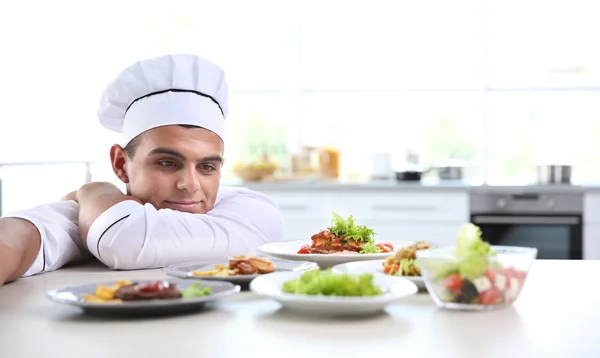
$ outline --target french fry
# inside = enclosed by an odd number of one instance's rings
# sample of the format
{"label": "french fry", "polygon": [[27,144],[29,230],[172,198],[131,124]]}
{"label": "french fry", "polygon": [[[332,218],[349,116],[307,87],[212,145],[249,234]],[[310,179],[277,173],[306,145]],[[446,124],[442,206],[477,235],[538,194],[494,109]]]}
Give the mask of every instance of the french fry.
{"label": "french fry", "polygon": [[212,270],[210,271],[193,271],[193,275],[196,276],[214,276],[220,271],[218,270]]}
{"label": "french fry", "polygon": [[84,302],[97,303],[117,303],[122,302],[122,300],[114,298],[116,292],[121,286],[133,283],[132,281],[128,280],[120,280],[115,283],[115,285],[111,286],[97,285],[95,292],[93,295],[87,293],[83,295]]}

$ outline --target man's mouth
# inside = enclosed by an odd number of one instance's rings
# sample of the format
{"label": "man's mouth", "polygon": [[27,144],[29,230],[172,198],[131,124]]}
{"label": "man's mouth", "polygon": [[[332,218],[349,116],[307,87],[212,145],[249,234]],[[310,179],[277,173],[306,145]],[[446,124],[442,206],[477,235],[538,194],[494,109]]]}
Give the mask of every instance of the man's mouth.
{"label": "man's mouth", "polygon": [[183,211],[190,211],[197,207],[201,202],[199,201],[165,201],[169,207],[170,207],[176,210]]}

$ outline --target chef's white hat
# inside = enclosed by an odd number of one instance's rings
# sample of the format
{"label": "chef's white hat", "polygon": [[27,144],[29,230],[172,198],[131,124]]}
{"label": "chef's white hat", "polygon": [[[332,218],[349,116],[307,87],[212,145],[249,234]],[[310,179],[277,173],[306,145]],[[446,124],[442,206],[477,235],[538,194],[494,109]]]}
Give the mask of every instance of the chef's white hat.
{"label": "chef's white hat", "polygon": [[224,138],[224,123],[228,110],[228,91],[223,68],[203,58],[188,54],[174,54],[139,61],[122,71],[108,86],[102,95],[98,116],[101,124],[108,129],[122,133],[123,146],[140,134],[153,128],[168,125],[193,125],[205,128]]}

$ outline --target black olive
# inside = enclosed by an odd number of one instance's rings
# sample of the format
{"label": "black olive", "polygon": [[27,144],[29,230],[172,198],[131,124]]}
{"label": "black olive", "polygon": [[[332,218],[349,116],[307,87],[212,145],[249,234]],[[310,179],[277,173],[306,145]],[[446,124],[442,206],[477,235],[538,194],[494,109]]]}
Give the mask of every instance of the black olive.
{"label": "black olive", "polygon": [[468,280],[464,280],[461,289],[461,293],[456,298],[456,302],[459,303],[472,303],[474,299],[478,297],[478,292],[476,288],[472,282]]}

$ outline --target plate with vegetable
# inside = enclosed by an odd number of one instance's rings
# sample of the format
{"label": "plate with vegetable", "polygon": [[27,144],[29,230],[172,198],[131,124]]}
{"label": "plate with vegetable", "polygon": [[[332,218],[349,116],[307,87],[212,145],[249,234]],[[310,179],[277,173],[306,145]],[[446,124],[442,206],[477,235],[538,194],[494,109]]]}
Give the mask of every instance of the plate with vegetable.
{"label": "plate with vegetable", "polygon": [[420,241],[401,248],[393,254],[388,256],[385,260],[374,260],[346,263],[333,266],[332,270],[336,272],[352,274],[369,273],[377,273],[406,278],[408,280],[416,284],[420,290],[426,290],[425,284],[419,268],[416,262],[416,252],[420,250],[426,250],[432,247],[430,244],[424,241]]}
{"label": "plate with vegetable", "polygon": [[168,266],[163,270],[167,275],[182,278],[189,278],[205,280],[221,280],[239,284],[246,284],[258,276],[275,272],[293,271],[297,272],[310,270],[318,267],[316,263],[304,261],[285,260],[279,259],[248,255],[230,256],[228,263],[221,262],[215,263],[190,263]]}
{"label": "plate with vegetable", "polygon": [[311,243],[307,243],[306,240],[288,241],[266,244],[257,249],[264,254],[284,259],[315,262],[323,269],[328,268],[334,265],[348,262],[384,259],[397,249],[413,244],[412,241],[375,241],[376,232],[372,228],[356,223],[356,220],[352,214],[345,218],[333,212],[330,226],[311,236]]}
{"label": "plate with vegetable", "polygon": [[48,291],[46,295],[49,299],[55,302],[80,307],[85,313],[105,315],[143,315],[181,313],[201,308],[208,302],[217,300],[240,292],[241,287],[229,282],[179,280],[181,279],[170,279],[166,280],[123,280],[90,284],[68,287],[62,289]]}
{"label": "plate with vegetable", "polygon": [[451,309],[468,310],[485,310],[510,306],[519,296],[526,282],[531,265],[537,256],[537,249],[528,247],[502,246],[493,246],[483,240],[481,229],[477,226],[470,223],[463,225],[456,240],[456,246],[419,251],[416,253],[418,265],[421,269],[428,291],[438,306]]}
{"label": "plate with vegetable", "polygon": [[277,300],[283,307],[299,313],[332,316],[361,316],[379,313],[389,304],[417,293],[417,286],[408,280],[395,278],[381,274],[366,273],[362,274],[344,274],[334,272],[330,269],[322,270],[316,269],[305,272],[287,272],[275,273],[259,277],[250,283],[250,290],[256,294]]}

